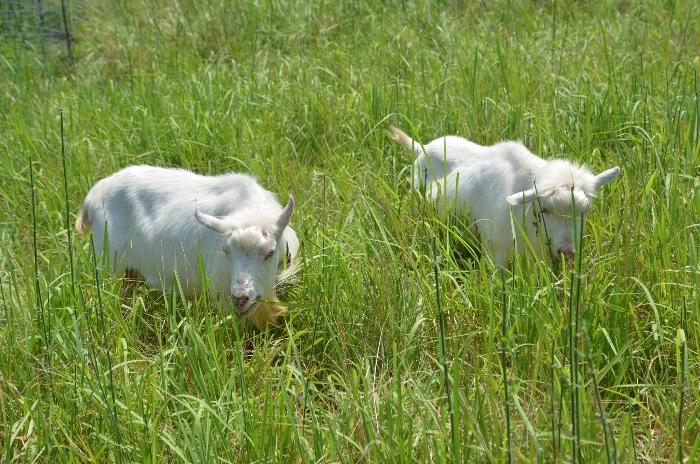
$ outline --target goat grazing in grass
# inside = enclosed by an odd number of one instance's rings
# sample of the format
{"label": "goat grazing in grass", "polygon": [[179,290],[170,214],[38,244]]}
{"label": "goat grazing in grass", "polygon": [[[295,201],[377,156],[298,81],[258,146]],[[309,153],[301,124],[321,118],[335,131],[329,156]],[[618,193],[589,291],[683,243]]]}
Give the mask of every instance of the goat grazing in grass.
{"label": "goat grazing in grass", "polygon": [[291,195],[285,208],[280,205],[274,194],[264,189],[250,176],[233,173],[216,176],[201,176],[185,170],[143,166],[131,166],[97,182],[88,194],[76,222],[78,232],[85,233],[91,229],[96,253],[101,254],[108,249],[110,267],[118,274],[133,270],[141,275],[149,286],[168,290],[174,286],[176,274],[187,298],[193,298],[202,292],[204,284],[200,279],[199,257],[223,307],[233,307],[242,316],[260,329],[274,321],[284,308],[278,306],[275,285],[293,274],[295,266],[291,266],[299,247],[297,235],[289,225],[294,208],[294,200]]}
{"label": "goat grazing in grass", "polygon": [[[577,231],[581,230],[581,214],[589,210],[598,188],[613,181],[620,173],[620,167],[614,167],[595,176],[587,169],[566,160],[545,160],[535,155],[519,142],[501,142],[491,146],[482,146],[460,137],[452,136],[441,137],[424,146],[399,129],[391,126],[390,137],[415,154],[413,169],[413,184],[415,189],[424,188],[428,197],[442,209],[449,205],[455,213],[469,218],[471,229],[479,234],[482,244],[487,244],[492,251],[497,265],[505,266],[513,259],[513,232],[518,243],[522,242],[520,227],[511,227],[511,212],[516,220],[522,221],[522,227],[539,257],[543,256],[538,235],[543,229],[545,242],[554,257],[564,256],[572,260],[575,251],[574,222]],[[524,246],[517,246],[522,253]]]}

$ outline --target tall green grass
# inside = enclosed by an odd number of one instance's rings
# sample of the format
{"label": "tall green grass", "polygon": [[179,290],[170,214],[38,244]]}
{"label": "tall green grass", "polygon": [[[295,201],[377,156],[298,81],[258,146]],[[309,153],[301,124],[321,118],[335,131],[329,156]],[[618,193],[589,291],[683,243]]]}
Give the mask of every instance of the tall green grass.
{"label": "tall green grass", "polygon": [[[111,2],[69,2],[75,39],[72,62],[58,45],[43,50],[0,45],[0,200],[4,213],[0,225],[0,454],[4,462],[215,462],[696,462],[700,457],[698,391],[700,199],[700,104],[698,97],[700,22],[693,2],[291,2]],[[136,162],[181,167],[207,174],[233,170],[251,173],[283,198],[295,192],[299,206],[292,220],[302,239],[300,281],[284,295],[290,310],[276,329],[240,332],[208,297],[187,301],[178,290],[160,293],[104,273],[86,237],[72,237],[70,228],[86,192],[97,179]],[[410,155],[384,136],[390,122],[405,128],[421,142],[451,132],[485,144],[517,138],[543,157],[565,156],[600,170],[620,164],[623,176],[600,192],[583,230],[579,260],[569,271],[524,257],[502,276],[472,252],[474,244],[461,221],[436,214],[409,188]]]}

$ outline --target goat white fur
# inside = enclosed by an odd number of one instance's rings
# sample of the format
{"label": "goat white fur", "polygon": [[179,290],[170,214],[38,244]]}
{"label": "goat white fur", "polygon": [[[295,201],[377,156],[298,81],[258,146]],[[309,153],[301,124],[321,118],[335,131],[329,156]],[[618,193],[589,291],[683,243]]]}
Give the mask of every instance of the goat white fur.
{"label": "goat white fur", "polygon": [[[482,146],[460,137],[452,136],[441,137],[424,146],[399,129],[391,126],[389,136],[416,155],[412,174],[414,189],[424,188],[431,200],[442,210],[449,206],[456,213],[469,218],[472,230],[477,230],[482,243],[491,248],[497,265],[505,266],[512,260],[514,233],[519,253],[524,251],[520,227],[511,227],[511,215],[517,221],[522,221],[522,227],[539,258],[543,255],[538,234],[544,233],[544,242],[549,244],[549,251],[555,258],[562,254],[570,260],[574,255],[574,219],[577,231],[581,230],[581,214],[589,210],[597,189],[615,179],[621,170],[616,166],[595,176],[584,167],[565,160],[545,160],[535,155],[519,142],[506,141],[490,146]],[[574,207],[576,218],[572,217]]]}
{"label": "goat white fur", "polygon": [[218,294],[220,304],[225,308],[233,305],[237,312],[260,329],[274,321],[285,309],[276,305],[276,283],[290,277],[294,272],[299,243],[296,232],[288,225],[295,205],[292,195],[284,209],[273,194],[266,190],[251,176],[233,173],[216,176],[201,176],[185,170],[143,166],[131,166],[97,182],[89,192],[76,222],[78,232],[85,233],[91,229],[96,253],[100,256],[105,250],[104,238],[108,240],[109,266],[116,274],[123,274],[126,270],[138,272],[150,287],[168,290],[174,286],[176,274],[187,297],[193,298],[202,292],[198,262],[200,257],[205,272]]}

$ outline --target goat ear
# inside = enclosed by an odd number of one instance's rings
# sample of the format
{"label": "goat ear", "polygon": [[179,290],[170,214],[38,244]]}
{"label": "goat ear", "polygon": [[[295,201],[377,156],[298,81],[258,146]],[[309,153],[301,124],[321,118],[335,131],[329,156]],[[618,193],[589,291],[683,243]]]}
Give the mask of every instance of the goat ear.
{"label": "goat ear", "polygon": [[295,206],[295,201],[294,196],[290,193],[288,202],[279,217],[276,224],[278,237],[280,236],[283,231],[289,223]]}
{"label": "goat ear", "polygon": [[621,171],[620,172],[620,167],[616,166],[603,172],[595,176],[596,187],[601,187],[611,182],[618,177]]}
{"label": "goat ear", "polygon": [[204,213],[200,213],[199,210],[196,210],[194,216],[197,221],[201,224],[214,231],[220,233],[226,233],[232,231],[233,228],[220,219],[213,216],[208,215]]}
{"label": "goat ear", "polygon": [[529,189],[524,191],[519,192],[506,197],[506,200],[510,205],[515,206],[522,204],[527,203],[533,200],[537,195],[535,189]]}

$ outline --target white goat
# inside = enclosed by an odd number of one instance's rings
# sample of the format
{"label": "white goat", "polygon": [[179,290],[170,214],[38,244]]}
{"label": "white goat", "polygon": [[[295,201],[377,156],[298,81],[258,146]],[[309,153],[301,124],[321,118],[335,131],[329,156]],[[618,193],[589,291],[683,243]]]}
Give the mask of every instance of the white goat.
{"label": "white goat", "polygon": [[76,222],[78,232],[85,233],[91,229],[96,253],[102,254],[105,249],[104,238],[108,240],[110,267],[118,274],[133,270],[141,275],[149,286],[166,290],[173,288],[176,274],[188,299],[202,292],[198,262],[199,257],[223,307],[233,306],[240,315],[260,329],[275,320],[284,309],[274,304],[277,300],[275,284],[291,276],[296,266],[291,265],[298,251],[299,242],[296,234],[289,224],[294,208],[294,198],[290,195],[288,204],[283,209],[274,194],[264,189],[250,176],[233,173],[216,176],[201,176],[185,170],[143,166],[131,166],[97,182],[89,192]]}
{"label": "white goat", "polygon": [[469,218],[472,230],[479,232],[481,241],[491,248],[497,265],[505,267],[512,259],[514,234],[519,245],[518,250],[523,251],[520,227],[511,227],[511,211],[516,221],[522,221],[522,227],[539,257],[543,255],[537,234],[544,232],[544,241],[549,244],[550,253],[556,258],[562,254],[569,260],[574,257],[574,220],[577,232],[581,230],[581,214],[589,210],[597,189],[615,179],[621,173],[618,166],[594,176],[588,169],[566,160],[545,160],[535,155],[519,142],[501,142],[491,146],[482,146],[460,137],[452,136],[441,137],[423,146],[398,128],[390,127],[390,137],[416,154],[413,166],[413,184],[415,189],[424,188],[431,200],[444,210],[448,205],[457,213]]}

